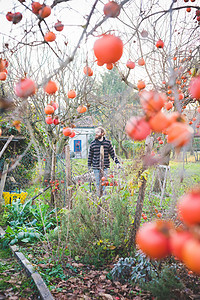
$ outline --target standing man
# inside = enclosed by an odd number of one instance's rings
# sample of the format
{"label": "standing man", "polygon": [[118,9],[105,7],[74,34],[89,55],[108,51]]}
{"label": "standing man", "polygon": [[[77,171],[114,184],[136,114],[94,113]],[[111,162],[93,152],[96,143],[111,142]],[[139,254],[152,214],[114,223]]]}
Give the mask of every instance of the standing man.
{"label": "standing man", "polygon": [[101,196],[100,181],[100,180],[104,175],[106,178],[108,169],[110,167],[110,163],[109,154],[111,157],[119,167],[121,165],[120,164],[115,154],[111,141],[105,138],[106,131],[103,127],[99,127],[95,129],[95,140],[93,140],[91,144],[89,149],[88,162],[88,167],[90,170],[92,165],[96,182],[96,183],[99,195]]}

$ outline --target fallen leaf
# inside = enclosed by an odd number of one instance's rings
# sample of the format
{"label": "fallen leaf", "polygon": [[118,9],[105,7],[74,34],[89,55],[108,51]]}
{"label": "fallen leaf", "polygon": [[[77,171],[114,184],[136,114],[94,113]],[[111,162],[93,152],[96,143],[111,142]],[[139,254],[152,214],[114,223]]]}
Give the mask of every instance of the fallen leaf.
{"label": "fallen leaf", "polygon": [[99,296],[103,297],[103,299],[113,300],[113,298],[110,294],[100,293],[99,292]]}
{"label": "fallen leaf", "polygon": [[85,295],[83,295],[83,299],[87,300],[91,300],[91,298]]}
{"label": "fallen leaf", "polygon": [[16,279],[11,279],[6,281],[4,281],[9,283],[12,284],[16,283]]}
{"label": "fallen leaf", "polygon": [[103,287],[99,286],[97,286],[96,289],[98,293],[104,293],[105,291],[105,289]]}
{"label": "fallen leaf", "polygon": [[92,283],[89,281],[87,284],[87,285],[90,289]]}
{"label": "fallen leaf", "polygon": [[72,266],[76,268],[80,267],[79,266],[79,263],[72,263]]}
{"label": "fallen leaf", "polygon": [[122,284],[121,289],[124,290],[127,288],[127,284],[123,285]]}
{"label": "fallen leaf", "polygon": [[33,289],[31,289],[27,287],[28,288],[26,288],[22,291],[28,293],[33,291],[31,290]]}
{"label": "fallen leaf", "polygon": [[77,279],[78,278],[69,278],[68,281],[72,283],[76,283]]}
{"label": "fallen leaf", "polygon": [[104,275],[102,275],[98,278],[102,281],[106,280],[106,276]]}
{"label": "fallen leaf", "polygon": [[5,293],[6,292],[9,292],[13,290],[12,286],[11,288],[6,289]]}
{"label": "fallen leaf", "polygon": [[102,271],[102,274],[108,274],[108,271]]}
{"label": "fallen leaf", "polygon": [[45,264],[38,264],[38,266],[45,269],[45,268],[49,268],[49,266]]}

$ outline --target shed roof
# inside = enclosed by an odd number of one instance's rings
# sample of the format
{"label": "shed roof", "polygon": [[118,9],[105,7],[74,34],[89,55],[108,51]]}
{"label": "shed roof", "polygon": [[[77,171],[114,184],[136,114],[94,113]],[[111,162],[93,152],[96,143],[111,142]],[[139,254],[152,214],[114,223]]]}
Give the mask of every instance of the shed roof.
{"label": "shed roof", "polygon": [[86,117],[82,117],[76,120],[75,123],[76,127],[81,128],[95,128],[96,126],[94,118],[90,116],[84,116]]}

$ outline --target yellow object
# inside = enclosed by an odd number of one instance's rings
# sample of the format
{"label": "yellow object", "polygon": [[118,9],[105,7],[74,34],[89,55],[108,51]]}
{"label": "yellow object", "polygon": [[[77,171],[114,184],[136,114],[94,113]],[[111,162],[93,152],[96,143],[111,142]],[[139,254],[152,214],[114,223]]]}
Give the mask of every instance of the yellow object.
{"label": "yellow object", "polygon": [[26,198],[28,194],[27,192],[20,192],[22,193],[14,192],[3,192],[3,197],[5,201],[5,205],[10,204],[12,204],[12,202],[18,200],[16,199],[20,199],[20,202],[23,204],[24,203]]}

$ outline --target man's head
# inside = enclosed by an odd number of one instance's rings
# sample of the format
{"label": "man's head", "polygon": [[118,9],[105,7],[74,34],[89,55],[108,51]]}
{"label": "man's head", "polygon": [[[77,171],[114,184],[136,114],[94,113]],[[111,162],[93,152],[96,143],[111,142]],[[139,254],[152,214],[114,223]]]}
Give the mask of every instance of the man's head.
{"label": "man's head", "polygon": [[106,133],[105,129],[102,127],[97,127],[95,130],[95,139],[101,139]]}

